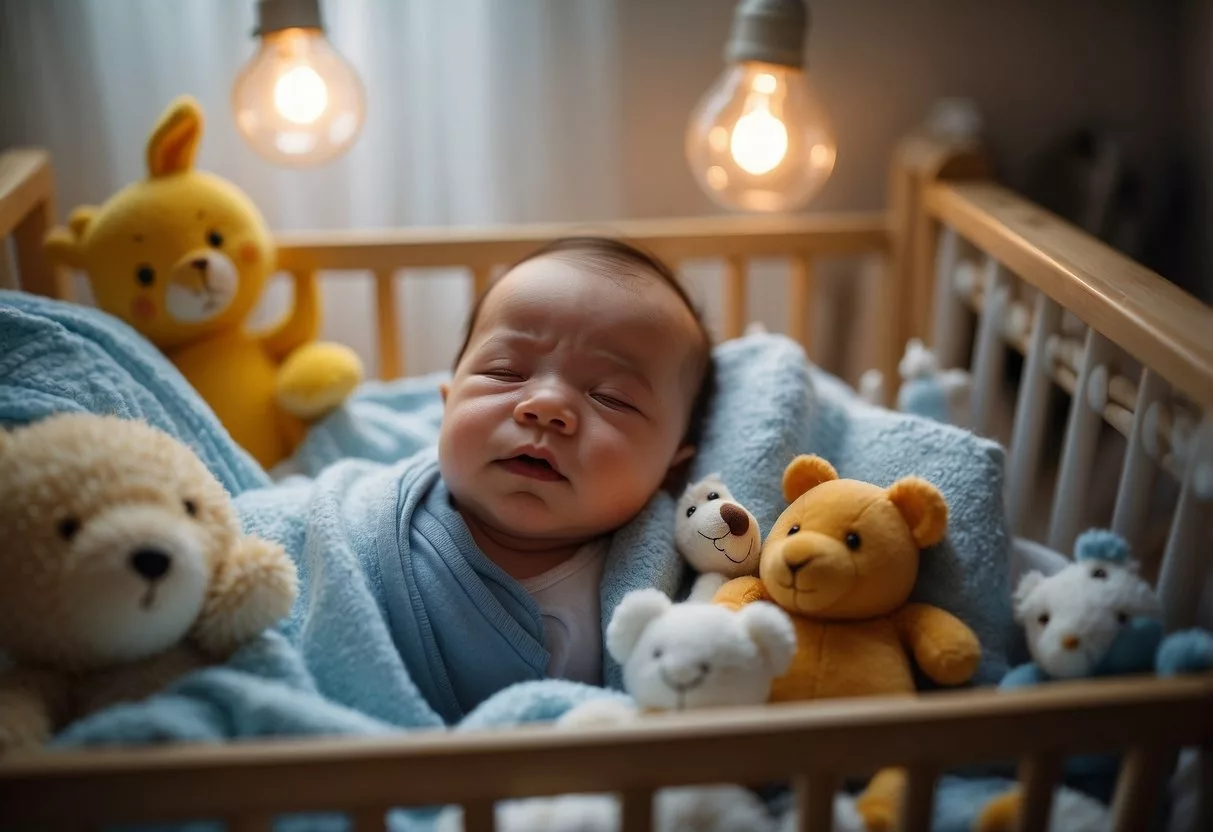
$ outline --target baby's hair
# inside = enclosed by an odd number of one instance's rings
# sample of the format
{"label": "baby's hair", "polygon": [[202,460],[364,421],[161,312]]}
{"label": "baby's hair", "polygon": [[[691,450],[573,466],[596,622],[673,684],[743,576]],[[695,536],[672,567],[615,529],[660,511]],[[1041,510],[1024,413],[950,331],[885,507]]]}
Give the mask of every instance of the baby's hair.
{"label": "baby's hair", "polygon": [[[512,265],[507,272],[526,262],[543,257],[557,257],[581,262],[587,261],[606,277],[616,279],[620,274],[636,276],[654,276],[674,291],[693,317],[702,340],[702,374],[689,418],[686,439],[687,444],[697,445],[700,439],[704,419],[715,389],[716,377],[711,338],[701,314],[671,268],[654,255],[618,238],[595,236],[570,236],[556,239],[539,247]],[[456,369],[466,352],[481,308],[492,287],[474,302],[467,321],[464,338],[455,360]]]}

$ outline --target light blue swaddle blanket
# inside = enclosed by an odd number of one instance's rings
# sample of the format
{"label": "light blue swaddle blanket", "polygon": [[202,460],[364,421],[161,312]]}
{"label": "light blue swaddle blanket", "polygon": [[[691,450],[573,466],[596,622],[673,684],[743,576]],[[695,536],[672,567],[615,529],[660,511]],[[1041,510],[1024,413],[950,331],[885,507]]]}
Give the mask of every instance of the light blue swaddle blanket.
{"label": "light blue swaddle blanket", "polygon": [[[174,739],[210,740],[276,734],[373,733],[462,722],[461,728],[554,718],[581,699],[609,694],[587,686],[536,677],[546,658],[532,602],[477,557],[463,552],[458,526],[441,508],[443,490],[434,478],[433,447],[441,417],[438,376],[368,386],[313,430],[291,463],[295,473],[275,485],[235,446],[167,361],[120,323],[91,310],[6,293],[0,296],[0,361],[15,344],[29,360],[0,363],[0,422],[22,423],[62,409],[89,410],[143,418],[188,442],[234,494],[247,528],[280,540],[297,560],[304,585],[287,624],[243,649],[227,665],[191,674],[145,702],[118,706],[81,721],[59,736],[63,745]],[[718,471],[767,530],[782,508],[781,472],[795,453],[814,452],[827,457],[843,475],[885,484],[907,474],[920,474],[940,486],[951,507],[948,539],[925,553],[916,596],[955,612],[979,634],[985,651],[976,682],[994,684],[1006,669],[1005,647],[1012,628],[1006,574],[1007,539],[1001,510],[1002,454],[998,446],[950,426],[863,405],[844,384],[810,366],[798,346],[781,336],[756,335],[716,347],[719,383],[692,475]],[[658,493],[640,515],[613,536],[601,588],[604,625],[626,592],[651,585],[674,595],[688,577],[673,543],[674,498]],[[426,580],[446,589],[457,586],[497,605],[468,628],[439,623],[427,637],[422,623],[445,606],[425,596]],[[485,698],[496,682],[478,686],[457,667],[471,637],[517,653],[492,661],[516,682]],[[421,568],[412,585],[401,553],[416,552],[418,522],[436,524],[424,537],[432,550],[410,560]],[[604,670],[608,686],[620,687],[620,670],[607,656]],[[470,596],[451,600],[452,608],[478,602]],[[12,338],[7,322],[18,321],[20,335]],[[445,534],[452,546],[433,542]]]}

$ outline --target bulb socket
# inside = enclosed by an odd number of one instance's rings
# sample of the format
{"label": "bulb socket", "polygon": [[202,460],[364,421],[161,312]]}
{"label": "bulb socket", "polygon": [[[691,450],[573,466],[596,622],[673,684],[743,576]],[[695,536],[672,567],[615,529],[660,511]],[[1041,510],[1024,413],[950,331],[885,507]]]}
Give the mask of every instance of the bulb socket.
{"label": "bulb socket", "polygon": [[803,69],[805,63],[804,52],[810,14],[804,0],[740,0],[735,10],[732,27],[725,51],[725,58],[728,63],[756,61]]}
{"label": "bulb socket", "polygon": [[274,32],[293,28],[324,29],[319,0],[259,0],[257,7],[257,24],[253,34],[258,38]]}

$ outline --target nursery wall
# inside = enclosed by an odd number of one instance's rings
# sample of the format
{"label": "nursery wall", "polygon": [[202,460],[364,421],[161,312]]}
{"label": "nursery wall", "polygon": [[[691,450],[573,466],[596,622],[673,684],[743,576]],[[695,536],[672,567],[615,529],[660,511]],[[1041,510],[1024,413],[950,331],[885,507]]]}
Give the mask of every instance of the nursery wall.
{"label": "nursery wall", "polygon": [[[682,159],[685,116],[717,74],[734,0],[411,0],[345,0],[325,3],[333,41],[355,64],[367,83],[370,110],[364,134],[349,156],[323,169],[279,172],[261,161],[236,137],[227,104],[230,81],[251,52],[252,0],[0,0],[0,146],[33,142],[51,147],[58,168],[61,211],[105,196],[141,172],[143,137],[171,96],[190,91],[202,101],[209,117],[200,163],[243,184],[278,229],[563,220],[597,223],[616,217],[702,214],[717,210],[695,188]],[[1195,36],[1185,24],[1203,14],[1194,3],[988,0],[981,3],[874,0],[815,0],[809,51],[812,78],[836,126],[840,151],[835,175],[809,210],[872,209],[884,206],[886,163],[893,144],[942,96],[968,96],[978,105],[1001,178],[1030,194],[1055,149],[1082,127],[1105,128],[1122,141],[1126,159],[1141,181],[1148,228],[1166,215],[1172,171],[1192,162],[1195,144],[1182,138],[1209,125],[1182,113],[1196,98],[1181,82],[1212,35]],[[410,282],[402,302],[408,311],[410,372],[445,367],[456,346],[466,288],[457,276]],[[364,306],[372,298],[369,282],[329,296],[328,336],[354,343],[374,365]],[[771,280],[756,281],[750,307],[774,330],[783,327],[779,267],[759,263]],[[864,295],[846,290],[857,273],[854,265],[827,269],[833,303],[863,303]],[[1158,246],[1153,233],[1126,236],[1148,261],[1170,265]],[[697,292],[713,313],[718,304],[707,266],[691,268]],[[823,331],[836,311],[826,307],[818,323]],[[1182,262],[1163,272],[1183,277]],[[855,373],[867,360],[852,355]]]}

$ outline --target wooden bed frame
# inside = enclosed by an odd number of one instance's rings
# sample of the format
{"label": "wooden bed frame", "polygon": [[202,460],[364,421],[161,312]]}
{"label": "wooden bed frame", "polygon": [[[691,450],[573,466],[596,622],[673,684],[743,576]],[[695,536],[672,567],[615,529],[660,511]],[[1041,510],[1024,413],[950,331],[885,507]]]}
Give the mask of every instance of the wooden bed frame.
{"label": "wooden bed frame", "polygon": [[[1141,830],[1181,747],[1200,752],[1201,829],[1213,829],[1213,681],[1213,675],[1166,680],[1139,678],[1056,684],[1011,694],[980,690],[928,693],[912,701],[860,700],[654,716],[635,726],[559,731],[537,726],[478,733],[421,732],[394,738],[294,740],[14,756],[0,762],[0,828],[76,828],[111,823],[203,818],[228,820],[230,829],[265,830],[278,812],[346,812],[359,830],[383,829],[388,808],[463,804],[467,830],[492,830],[494,800],[573,792],[616,792],[623,796],[623,829],[650,829],[654,790],[677,784],[792,780],[802,831],[831,829],[832,795],[842,778],[901,764],[910,774],[902,829],[928,830],[935,782],[940,772],[959,764],[1018,759],[1025,792],[1025,829],[1043,829],[1066,754],[1120,750],[1127,755],[1113,803],[1116,830]],[[618,222],[614,228],[675,264],[693,256],[724,259],[725,337],[740,336],[747,321],[747,261],[760,255],[791,260],[786,333],[806,345],[806,314],[816,299],[813,264],[821,256],[881,254],[887,263],[878,316],[880,370],[892,381],[907,338],[922,336],[948,365],[972,368],[974,430],[987,434],[1008,351],[1024,355],[1009,446],[1006,491],[1011,528],[1024,529],[1028,493],[1040,470],[1047,395],[1057,386],[1072,394],[1046,543],[1069,552],[1101,430],[1107,425],[1126,437],[1125,460],[1111,525],[1133,540],[1140,535],[1154,476],[1175,477],[1180,492],[1156,574],[1170,628],[1192,624],[1207,575],[1213,467],[1213,310],[1095,239],[992,181],[980,148],[912,137],[899,146],[891,167],[889,211],[880,214]],[[398,270],[463,265],[481,292],[497,268],[568,228],[528,226],[466,229],[280,235],[282,270],[304,275],[327,269],[360,270],[374,275],[381,377],[396,377],[404,366],[395,298]],[[0,270],[0,279],[29,291],[68,299],[71,281],[43,260],[40,240],[56,218],[51,160],[40,150],[14,150],[0,156],[0,236],[13,239],[14,264]]]}

